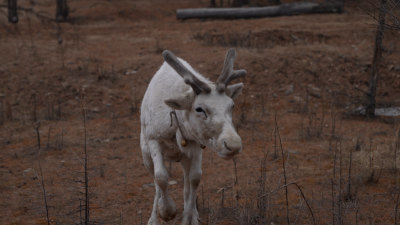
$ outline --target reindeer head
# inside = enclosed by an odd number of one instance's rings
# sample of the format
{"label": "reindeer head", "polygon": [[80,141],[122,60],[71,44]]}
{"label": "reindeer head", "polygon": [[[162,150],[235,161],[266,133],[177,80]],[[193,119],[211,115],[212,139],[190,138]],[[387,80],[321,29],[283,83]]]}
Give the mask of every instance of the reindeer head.
{"label": "reindeer head", "polygon": [[222,158],[229,159],[242,150],[242,142],[233,125],[232,120],[232,113],[235,98],[240,94],[243,87],[243,83],[229,85],[229,82],[246,74],[246,70],[233,70],[235,55],[235,49],[231,49],[227,52],[222,72],[215,84],[203,81],[194,75],[192,71],[185,66],[174,54],[167,50],[162,53],[165,60],[184,80],[184,82],[192,87],[190,91],[172,99],[168,99],[164,102],[172,108],[178,110],[184,110],[185,122],[185,130],[201,144],[209,147],[219,154]]}

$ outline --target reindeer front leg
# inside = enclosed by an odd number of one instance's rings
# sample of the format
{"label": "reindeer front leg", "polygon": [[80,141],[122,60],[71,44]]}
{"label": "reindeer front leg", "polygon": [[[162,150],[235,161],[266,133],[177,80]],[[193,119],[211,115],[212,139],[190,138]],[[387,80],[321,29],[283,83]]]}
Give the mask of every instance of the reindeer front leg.
{"label": "reindeer front leg", "polygon": [[154,181],[156,188],[156,193],[153,207],[157,207],[157,209],[153,208],[153,212],[157,210],[160,217],[165,221],[171,220],[175,217],[176,213],[176,207],[174,202],[168,193],[168,172],[164,164],[162,151],[160,144],[156,141],[153,140],[148,142],[148,145],[151,153],[151,157],[154,165]]}
{"label": "reindeer front leg", "polygon": [[197,146],[194,142],[193,145],[187,147],[184,151],[189,153],[183,158],[181,162],[184,172],[184,209],[183,216],[182,225],[198,225],[199,216],[196,205],[196,193],[200,180],[202,173],[201,167],[202,157],[202,149]]}

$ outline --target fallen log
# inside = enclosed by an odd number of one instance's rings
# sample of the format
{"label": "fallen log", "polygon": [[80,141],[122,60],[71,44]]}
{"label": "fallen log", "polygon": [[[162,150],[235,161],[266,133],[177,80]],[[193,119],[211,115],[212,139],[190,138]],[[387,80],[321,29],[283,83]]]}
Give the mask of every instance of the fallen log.
{"label": "fallen log", "polygon": [[304,2],[299,2],[297,3],[291,3],[283,4],[275,6],[261,7],[235,8],[199,8],[179,9],[176,11],[177,19],[187,19],[198,18],[205,19],[209,18],[218,19],[232,19],[255,18],[265,17],[288,16],[303,14],[324,13],[343,13],[343,3],[339,2],[320,3]]}

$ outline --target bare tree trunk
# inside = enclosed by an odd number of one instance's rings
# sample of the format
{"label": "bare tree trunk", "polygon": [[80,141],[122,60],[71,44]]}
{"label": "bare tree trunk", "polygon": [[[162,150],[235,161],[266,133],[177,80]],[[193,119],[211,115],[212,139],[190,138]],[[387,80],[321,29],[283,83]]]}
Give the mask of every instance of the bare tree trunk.
{"label": "bare tree trunk", "polygon": [[290,225],[290,218],[289,209],[288,192],[288,188],[286,172],[285,162],[285,158],[283,150],[281,137],[279,131],[279,127],[277,121],[277,117],[275,113],[275,125],[277,133],[279,140],[280,147],[281,151],[282,159],[282,163],[284,179],[285,190],[286,204],[286,213],[287,225]]}
{"label": "bare tree trunk", "polygon": [[35,127],[34,126],[37,135],[38,153],[38,160],[40,176],[40,181],[43,193],[44,204],[46,212],[46,214],[47,224],[50,225],[49,213],[49,209],[47,201],[47,196],[45,186],[43,173],[41,165],[40,156],[41,149],[40,132],[39,130],[40,126],[40,122],[36,122]]}
{"label": "bare tree trunk", "polygon": [[17,0],[8,0],[8,18],[9,22],[14,23],[18,23],[17,5]]}
{"label": "bare tree trunk", "polygon": [[69,13],[69,9],[67,4],[67,0],[56,0],[57,4],[56,19],[57,22],[65,21],[67,18]]}
{"label": "bare tree trunk", "polygon": [[91,224],[90,223],[90,216],[89,190],[88,170],[88,163],[87,144],[87,138],[86,119],[86,109],[84,105],[82,103],[82,110],[84,130],[84,176],[85,180],[84,182],[85,188],[84,186],[85,192],[85,225]]}
{"label": "bare tree trunk", "polygon": [[397,133],[394,150],[395,150],[394,160],[395,178],[395,190],[396,194],[395,209],[395,215],[394,213],[395,220],[394,224],[397,225],[398,225],[398,216],[399,200],[400,196],[399,189],[399,183],[397,177],[398,177],[397,164],[397,151],[400,146],[400,128]]}
{"label": "bare tree trunk", "polygon": [[348,200],[348,201],[353,199],[351,188],[351,180],[352,164],[352,152],[353,152],[351,148],[350,147],[349,163],[348,178],[347,191],[346,195],[346,200]]}
{"label": "bare tree trunk", "polygon": [[374,53],[372,64],[372,69],[369,80],[369,86],[367,94],[367,98],[366,115],[369,117],[375,117],[376,99],[376,90],[379,78],[379,66],[381,62],[382,56],[382,43],[384,34],[384,30],[386,10],[386,6],[387,0],[381,0],[379,12],[379,23],[377,28]]}
{"label": "bare tree trunk", "polygon": [[281,4],[281,1],[279,0],[272,0],[272,3],[277,5]]}
{"label": "bare tree trunk", "polygon": [[394,214],[395,219],[394,224],[397,225],[398,225],[398,209],[400,194],[398,193],[396,194],[395,209],[395,216]]}
{"label": "bare tree trunk", "polygon": [[249,3],[249,0],[233,0],[232,5],[232,7],[239,7],[241,6]]}
{"label": "bare tree trunk", "polygon": [[216,1],[214,0],[210,0],[210,7],[216,7]]}

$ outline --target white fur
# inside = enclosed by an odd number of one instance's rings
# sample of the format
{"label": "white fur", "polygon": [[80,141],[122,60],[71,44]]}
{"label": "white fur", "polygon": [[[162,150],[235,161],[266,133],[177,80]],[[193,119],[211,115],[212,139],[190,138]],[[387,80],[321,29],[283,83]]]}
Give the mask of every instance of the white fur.
{"label": "white fur", "polygon": [[[144,96],[141,108],[141,147],[145,167],[154,177],[156,192],[151,216],[148,222],[149,225],[160,225],[159,217],[166,221],[172,219],[176,214],[176,208],[175,204],[168,194],[168,172],[164,164],[164,158],[180,161],[184,171],[184,208],[182,225],[197,225],[199,217],[196,207],[196,192],[202,173],[201,167],[202,153],[201,145],[207,146],[217,152],[219,156],[228,159],[241,151],[242,147],[241,139],[235,130],[232,123],[232,114],[233,100],[241,91],[243,84],[230,85],[224,93],[219,93],[216,89],[215,84],[198,73],[184,60],[179,59],[183,65],[189,69],[198,78],[209,85],[212,90],[209,94],[202,93],[196,95],[190,86],[184,83],[183,78],[168,64],[164,63],[154,76],[150,83]],[[197,107],[202,107],[207,113],[195,112]],[[171,124],[171,111],[176,111],[176,120],[173,115]],[[188,144],[184,147],[180,144],[183,138]],[[181,130],[177,129],[179,123]]]}

